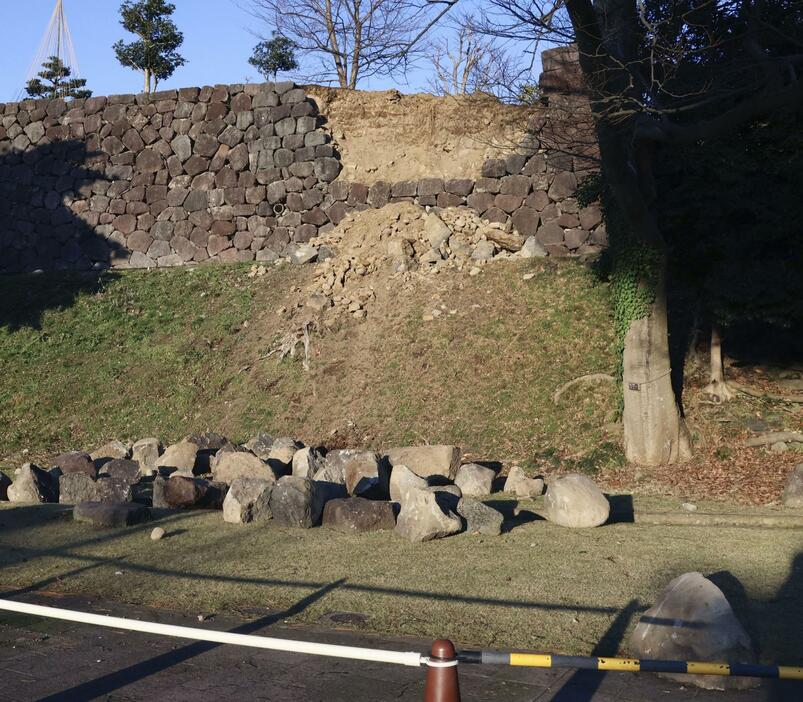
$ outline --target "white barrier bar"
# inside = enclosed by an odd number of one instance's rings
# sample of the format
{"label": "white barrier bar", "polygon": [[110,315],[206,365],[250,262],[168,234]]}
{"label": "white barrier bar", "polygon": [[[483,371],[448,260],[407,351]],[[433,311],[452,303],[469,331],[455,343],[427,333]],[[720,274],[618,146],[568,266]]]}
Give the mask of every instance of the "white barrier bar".
{"label": "white barrier bar", "polygon": [[94,614],[0,599],[0,610],[119,629],[218,643],[303,654],[325,656],[417,667],[421,666],[425,661],[418,652],[401,652],[273,638],[201,629]]}

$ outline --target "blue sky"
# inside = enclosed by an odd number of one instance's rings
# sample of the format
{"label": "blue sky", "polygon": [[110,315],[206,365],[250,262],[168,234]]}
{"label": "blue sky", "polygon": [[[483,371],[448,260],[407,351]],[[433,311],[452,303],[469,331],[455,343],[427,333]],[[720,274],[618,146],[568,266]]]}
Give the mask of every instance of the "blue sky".
{"label": "blue sky", "polygon": [[[186,39],[180,51],[188,63],[177,70],[173,77],[161,84],[160,89],[221,83],[231,83],[262,80],[247,60],[256,41],[249,28],[257,29],[254,19],[231,0],[172,0],[177,7],[173,18]],[[82,76],[88,79],[88,86],[97,96],[141,91],[141,75],[118,64],[111,47],[118,38],[131,39],[119,24],[119,0],[64,0],[65,11],[72,34]],[[3,48],[3,63],[0,72],[0,102],[17,100],[54,7],[56,0],[0,0],[0,44]],[[428,77],[427,67],[423,66],[408,73],[406,84],[386,78],[374,78],[360,82],[361,89],[382,89],[397,87],[405,92],[425,89]],[[466,9],[479,0],[466,0]]]}

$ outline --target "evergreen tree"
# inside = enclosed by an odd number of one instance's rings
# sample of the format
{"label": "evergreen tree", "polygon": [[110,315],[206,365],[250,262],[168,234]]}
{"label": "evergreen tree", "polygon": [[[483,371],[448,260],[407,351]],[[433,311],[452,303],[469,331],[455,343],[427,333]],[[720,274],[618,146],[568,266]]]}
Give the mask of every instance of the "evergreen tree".
{"label": "evergreen tree", "polygon": [[129,32],[140,38],[136,41],[127,43],[120,40],[114,44],[113,48],[120,63],[125,66],[144,73],[144,92],[149,93],[157,88],[159,82],[168,78],[173,74],[176,68],[185,64],[185,59],[176,51],[183,42],[183,35],[170,18],[175,10],[175,5],[161,0],[125,0],[120,8],[122,26]]}
{"label": "evergreen tree", "polygon": [[34,98],[89,98],[93,93],[85,87],[86,79],[71,78],[71,69],[63,63],[58,56],[51,56],[42,65],[43,70],[37,74],[36,78],[29,80],[26,86],[28,96]]}
{"label": "evergreen tree", "polygon": [[274,31],[272,40],[266,40],[257,44],[249,61],[265,78],[275,80],[278,73],[297,70],[299,66],[294,54],[296,46],[294,42],[286,37],[277,35]]}

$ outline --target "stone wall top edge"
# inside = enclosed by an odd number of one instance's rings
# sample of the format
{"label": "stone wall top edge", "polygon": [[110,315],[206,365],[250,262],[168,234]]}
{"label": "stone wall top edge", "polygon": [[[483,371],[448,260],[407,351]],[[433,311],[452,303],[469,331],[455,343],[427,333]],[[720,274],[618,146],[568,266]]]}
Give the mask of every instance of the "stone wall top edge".
{"label": "stone wall top edge", "polygon": [[108,104],[135,104],[142,105],[168,99],[178,99],[179,95],[188,91],[201,91],[205,89],[211,90],[225,88],[229,95],[229,99],[239,93],[245,93],[251,96],[262,93],[270,92],[278,86],[285,92],[291,89],[312,87],[299,85],[291,81],[284,82],[276,81],[257,83],[241,83],[219,84],[199,86],[188,86],[149,93],[121,93],[106,95],[93,95],[89,98],[28,98],[18,101],[0,102],[0,115],[24,111],[32,111],[38,108],[42,108],[55,101],[63,101],[69,109],[82,106],[89,99],[105,99]]}

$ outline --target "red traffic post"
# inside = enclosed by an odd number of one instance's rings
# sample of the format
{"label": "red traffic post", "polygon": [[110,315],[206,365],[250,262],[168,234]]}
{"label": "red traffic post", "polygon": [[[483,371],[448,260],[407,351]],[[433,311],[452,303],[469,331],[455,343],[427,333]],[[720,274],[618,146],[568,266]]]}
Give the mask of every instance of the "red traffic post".
{"label": "red traffic post", "polygon": [[430,657],[427,662],[428,667],[424,695],[424,702],[460,702],[460,696],[456,652],[451,640],[437,640],[432,644]]}

